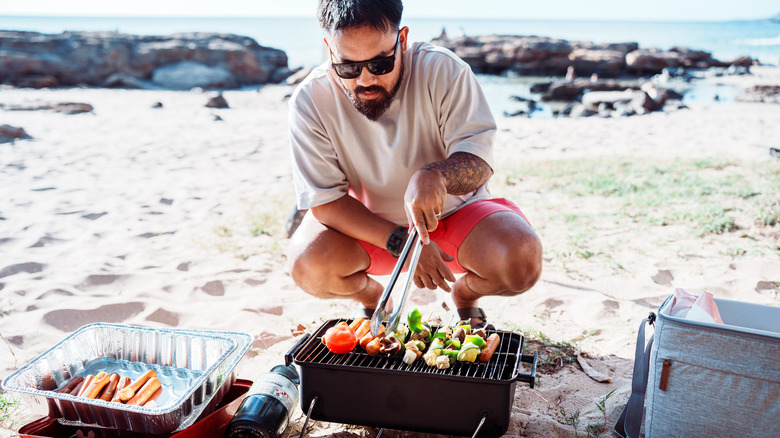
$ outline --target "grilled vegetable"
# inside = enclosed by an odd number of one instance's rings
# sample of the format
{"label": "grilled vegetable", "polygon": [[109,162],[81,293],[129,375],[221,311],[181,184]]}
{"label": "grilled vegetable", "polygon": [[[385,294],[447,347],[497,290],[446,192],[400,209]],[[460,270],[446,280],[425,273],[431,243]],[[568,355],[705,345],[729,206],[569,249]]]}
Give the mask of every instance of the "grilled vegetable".
{"label": "grilled vegetable", "polygon": [[344,354],[353,350],[357,344],[358,341],[354,331],[345,323],[340,323],[328,329],[323,337],[323,341],[328,349],[335,354]]}
{"label": "grilled vegetable", "polygon": [[394,335],[390,335],[390,336],[380,339],[380,347],[379,352],[384,354],[391,355],[398,353],[402,350],[403,346],[399,341]]}
{"label": "grilled vegetable", "polygon": [[422,315],[418,309],[413,309],[408,315],[407,321],[408,321],[409,330],[413,333],[421,332],[424,328],[422,324]]}
{"label": "grilled vegetable", "polygon": [[429,347],[428,346],[428,351],[430,351],[438,349],[442,349],[446,347],[445,342],[441,339],[439,338],[435,338],[431,343]]}
{"label": "grilled vegetable", "polygon": [[408,327],[402,324],[399,324],[394,333],[394,335],[401,343],[405,343],[407,338],[408,338],[409,332],[409,331]]}
{"label": "grilled vegetable", "polygon": [[445,343],[445,347],[448,347],[456,350],[460,349],[461,345],[462,345],[461,341],[457,338],[453,337],[453,338]]}
{"label": "grilled vegetable", "polygon": [[475,362],[480,353],[480,347],[473,343],[465,343],[458,352],[457,357],[457,361],[471,362]]}
{"label": "grilled vegetable", "polygon": [[469,343],[475,344],[478,348],[482,348],[485,344],[485,339],[477,335],[467,335],[465,338],[464,342],[464,346]]}
{"label": "grilled vegetable", "polygon": [[411,365],[414,361],[418,359],[422,356],[422,352],[418,349],[418,345],[417,341],[411,341],[405,344],[406,350],[403,359],[404,362]]}
{"label": "grilled vegetable", "polygon": [[440,350],[442,354],[440,355],[447,357],[451,364],[456,362],[458,357],[458,354],[459,350],[449,349],[445,348],[445,349]]}

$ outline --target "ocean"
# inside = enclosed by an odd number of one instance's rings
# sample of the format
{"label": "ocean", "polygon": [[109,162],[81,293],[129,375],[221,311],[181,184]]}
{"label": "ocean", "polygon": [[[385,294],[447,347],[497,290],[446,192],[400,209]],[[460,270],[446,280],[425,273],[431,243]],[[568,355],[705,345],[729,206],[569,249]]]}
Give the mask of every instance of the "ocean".
{"label": "ocean", "polygon": [[[596,43],[637,42],[641,48],[669,49],[677,45],[710,52],[717,60],[728,61],[747,55],[765,64],[774,65],[780,64],[780,23],[769,20],[706,22],[607,21],[432,19],[409,18],[401,22],[410,28],[410,40],[427,41],[440,35],[443,29],[449,36],[498,34],[543,36],[574,41],[592,41]],[[243,18],[143,17],[42,17],[0,16],[0,30],[18,30],[57,33],[65,31],[114,31],[131,34],[160,35],[181,32],[214,32],[240,34],[254,38],[259,44],[285,50],[290,68],[315,66],[327,59],[322,40],[323,34],[314,17],[304,18],[277,18],[255,17]],[[480,81],[494,111],[499,114],[513,109],[506,96],[513,95],[528,97],[531,80],[527,78],[502,78],[481,76]],[[689,95],[691,103],[712,101],[729,102],[735,94],[733,89],[710,89]],[[549,116],[547,107],[536,116]]]}
{"label": "ocean", "polygon": [[[711,52],[716,59],[727,61],[746,55],[770,65],[780,64],[780,23],[768,20],[708,22],[672,22],[508,20],[428,19],[410,18],[402,22],[410,28],[410,39],[420,41],[426,41],[438,36],[444,28],[450,36],[495,34],[532,35],[603,43],[632,41],[639,43],[640,47],[665,49],[680,46]],[[0,16],[0,29],[35,31],[46,33],[57,33],[68,30],[77,31],[116,31],[125,33],[150,35],[180,32],[219,32],[251,36],[262,45],[282,49],[287,53],[290,67],[310,67],[318,64],[324,60],[322,33],[314,18],[236,18],[134,17],[34,17]]]}

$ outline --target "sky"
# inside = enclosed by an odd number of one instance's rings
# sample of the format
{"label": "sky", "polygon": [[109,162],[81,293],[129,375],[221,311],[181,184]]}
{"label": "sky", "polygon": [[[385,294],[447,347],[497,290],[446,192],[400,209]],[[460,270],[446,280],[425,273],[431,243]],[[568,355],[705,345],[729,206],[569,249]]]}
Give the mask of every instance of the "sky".
{"label": "sky", "polygon": [[[404,18],[483,18],[580,20],[584,19],[660,21],[720,21],[770,18],[780,14],[780,3],[776,0],[652,0],[648,1],[616,0],[407,0],[404,4]],[[300,17],[314,16],[317,0],[142,0],[115,2],[103,0],[3,0],[0,6],[0,15],[69,16],[175,16],[237,17],[258,16]]]}

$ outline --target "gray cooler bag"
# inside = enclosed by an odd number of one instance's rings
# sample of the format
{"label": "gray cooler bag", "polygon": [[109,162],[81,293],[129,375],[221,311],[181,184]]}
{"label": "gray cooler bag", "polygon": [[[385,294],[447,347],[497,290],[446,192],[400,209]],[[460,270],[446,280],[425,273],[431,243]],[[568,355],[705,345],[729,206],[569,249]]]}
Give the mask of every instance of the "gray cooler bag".
{"label": "gray cooler bag", "polygon": [[[615,431],[619,436],[632,438],[639,437],[646,394],[645,437],[759,437],[780,438],[780,307],[762,305],[715,298],[724,325],[703,323],[669,316],[673,299],[672,295],[659,307],[657,319],[653,313],[641,323],[638,336],[631,395],[615,427]],[[646,346],[644,340],[645,323],[655,324],[655,332]]]}

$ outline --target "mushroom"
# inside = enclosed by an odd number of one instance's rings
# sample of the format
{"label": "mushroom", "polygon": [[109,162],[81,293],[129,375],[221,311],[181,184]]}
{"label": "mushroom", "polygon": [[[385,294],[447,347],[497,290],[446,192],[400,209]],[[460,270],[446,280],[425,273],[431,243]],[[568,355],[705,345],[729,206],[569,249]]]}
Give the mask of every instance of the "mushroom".
{"label": "mushroom", "polygon": [[388,355],[392,355],[398,353],[401,349],[401,343],[395,336],[391,335],[384,338],[380,341],[382,345],[380,347],[380,352]]}

